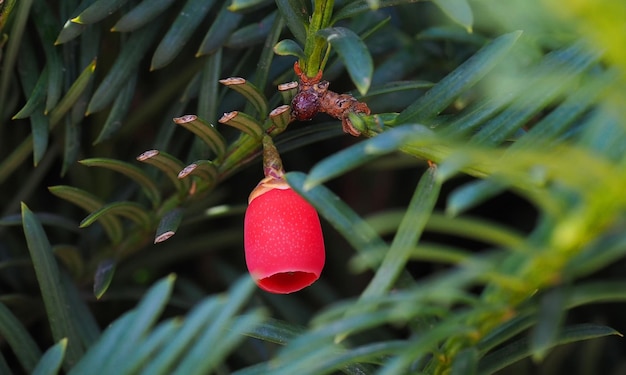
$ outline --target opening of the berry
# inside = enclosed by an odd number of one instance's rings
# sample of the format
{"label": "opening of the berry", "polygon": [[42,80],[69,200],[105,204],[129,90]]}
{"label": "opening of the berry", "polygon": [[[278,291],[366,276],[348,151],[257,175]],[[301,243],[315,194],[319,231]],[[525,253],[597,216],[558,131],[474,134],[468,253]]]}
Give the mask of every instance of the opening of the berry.
{"label": "opening of the berry", "polygon": [[269,292],[283,294],[293,293],[302,289],[310,285],[318,279],[319,275],[313,273],[298,271],[293,272],[285,272],[277,273],[262,279],[256,281],[259,287]]}

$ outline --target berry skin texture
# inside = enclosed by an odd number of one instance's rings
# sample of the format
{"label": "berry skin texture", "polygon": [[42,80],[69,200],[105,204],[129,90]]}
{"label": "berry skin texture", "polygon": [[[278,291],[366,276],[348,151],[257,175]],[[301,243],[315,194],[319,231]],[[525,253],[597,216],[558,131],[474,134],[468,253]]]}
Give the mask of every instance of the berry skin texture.
{"label": "berry skin texture", "polygon": [[257,285],[265,291],[280,294],[292,293],[307,287],[319,278],[325,262],[325,253],[323,237],[319,218],[314,208],[300,196],[290,188],[271,188],[252,198],[246,211],[244,222],[244,243],[246,263],[249,271]]}

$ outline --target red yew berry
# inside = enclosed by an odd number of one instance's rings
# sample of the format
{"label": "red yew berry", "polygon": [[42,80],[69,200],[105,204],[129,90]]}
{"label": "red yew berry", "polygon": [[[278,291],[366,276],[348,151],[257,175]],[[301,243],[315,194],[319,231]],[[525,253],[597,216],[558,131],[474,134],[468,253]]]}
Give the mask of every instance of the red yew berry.
{"label": "red yew berry", "polygon": [[313,207],[284,183],[283,186],[271,187],[255,196],[252,195],[244,218],[244,240],[245,254],[248,270],[259,287],[269,292],[282,294],[295,292],[310,285],[319,278],[325,262],[325,253],[323,237],[320,223],[317,213]]}
{"label": "red yew berry", "polygon": [[322,230],[316,210],[306,201],[289,187],[284,178],[282,163],[270,137],[266,135],[263,139],[263,164],[265,177],[250,194],[244,220],[244,243],[246,263],[250,274],[259,287],[269,292],[283,294],[295,292],[309,286],[319,278],[325,262],[325,251]]}

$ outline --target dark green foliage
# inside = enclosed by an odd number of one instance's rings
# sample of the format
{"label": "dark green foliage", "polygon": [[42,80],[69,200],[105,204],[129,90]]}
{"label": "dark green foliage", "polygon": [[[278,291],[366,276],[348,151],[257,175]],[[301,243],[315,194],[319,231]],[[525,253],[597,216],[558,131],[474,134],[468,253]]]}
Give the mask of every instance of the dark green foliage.
{"label": "dark green foliage", "polygon": [[[135,374],[362,374],[621,373],[626,365],[622,336],[626,297],[625,244],[626,64],[622,26],[626,5],[608,0],[572,2],[567,8],[552,0],[430,0],[284,1],[128,0],[10,1],[0,2],[0,356],[0,373]],[[261,138],[271,134],[283,158],[288,183],[320,212],[326,237],[327,265],[319,281],[301,292],[285,296],[260,292],[247,275],[243,254],[242,223],[248,194],[263,176],[259,163]],[[333,92],[351,92],[370,107],[371,115],[349,113],[348,120],[363,134],[358,140],[341,132],[341,122],[321,115],[306,124],[293,122],[288,104],[296,89],[277,90],[277,85],[294,80],[294,61],[311,78],[321,69]]]}

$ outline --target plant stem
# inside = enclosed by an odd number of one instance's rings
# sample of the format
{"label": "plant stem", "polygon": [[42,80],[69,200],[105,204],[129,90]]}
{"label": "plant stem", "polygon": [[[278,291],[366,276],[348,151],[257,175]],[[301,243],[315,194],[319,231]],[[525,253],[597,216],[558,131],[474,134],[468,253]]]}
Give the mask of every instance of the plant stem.
{"label": "plant stem", "polygon": [[305,62],[300,61],[300,65],[305,73],[309,77],[313,77],[317,74],[319,70],[323,70],[325,62],[325,57],[328,46],[325,39],[317,35],[318,31],[327,27],[330,25],[334,3],[334,0],[323,0],[319,1],[315,1],[315,6],[307,33],[307,37],[304,51],[306,58]]}
{"label": "plant stem", "polygon": [[272,139],[269,135],[265,135],[262,140],[263,150],[263,161],[264,175],[267,177],[271,177],[277,179],[284,179],[284,171],[281,158],[272,140]]}

